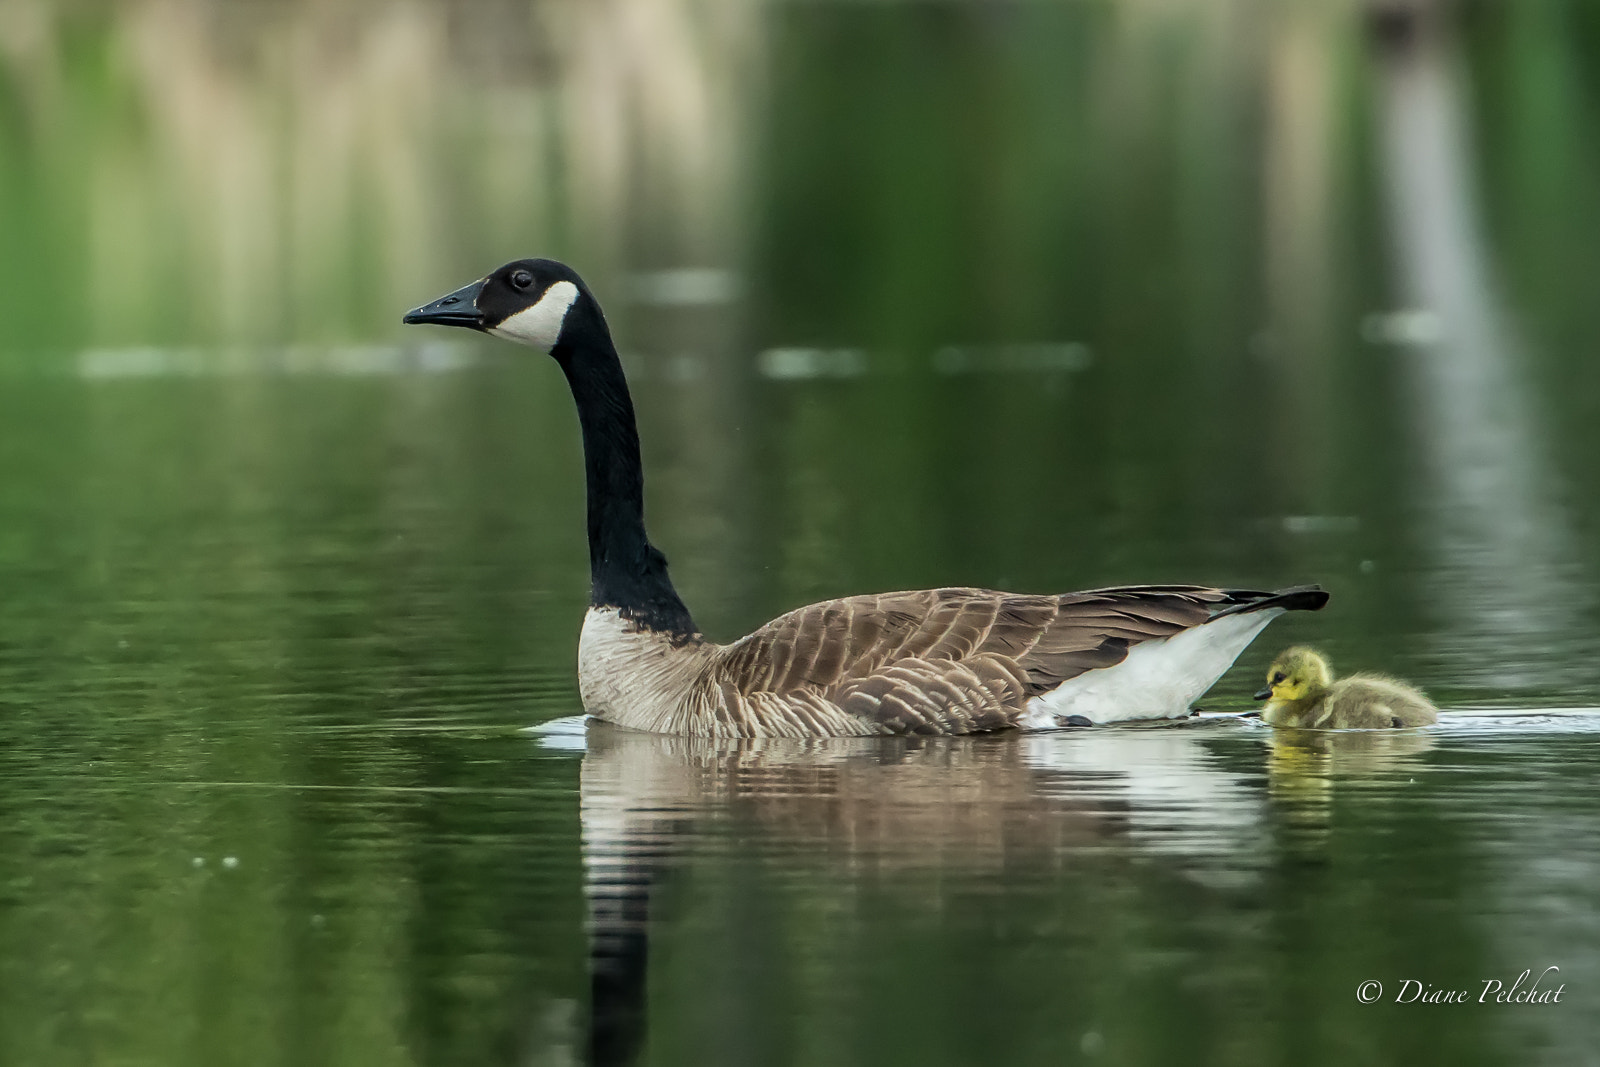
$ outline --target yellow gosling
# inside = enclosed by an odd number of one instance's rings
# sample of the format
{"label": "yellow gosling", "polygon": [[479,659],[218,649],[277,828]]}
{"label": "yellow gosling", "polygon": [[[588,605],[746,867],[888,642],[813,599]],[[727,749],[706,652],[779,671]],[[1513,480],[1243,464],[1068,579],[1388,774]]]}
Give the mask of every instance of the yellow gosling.
{"label": "yellow gosling", "polygon": [[1437,722],[1437,709],[1421,691],[1396,679],[1364,672],[1335,682],[1326,660],[1313,649],[1297,645],[1278,655],[1267,672],[1267,686],[1254,697],[1268,701],[1262,711],[1262,720],[1274,726],[1313,729],[1382,729],[1424,726]]}

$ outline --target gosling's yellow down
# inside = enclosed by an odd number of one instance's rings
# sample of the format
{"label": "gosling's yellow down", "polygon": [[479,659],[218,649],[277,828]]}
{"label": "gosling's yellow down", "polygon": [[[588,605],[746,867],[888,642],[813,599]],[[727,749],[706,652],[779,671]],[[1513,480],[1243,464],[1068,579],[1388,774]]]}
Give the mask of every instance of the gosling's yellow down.
{"label": "gosling's yellow down", "polygon": [[1267,687],[1255,694],[1255,698],[1269,701],[1262,710],[1262,720],[1272,725],[1314,729],[1379,729],[1423,726],[1437,722],[1437,709],[1420,690],[1398,680],[1373,673],[1361,673],[1335,682],[1326,660],[1312,648],[1297,646],[1280,653],[1267,672]]}

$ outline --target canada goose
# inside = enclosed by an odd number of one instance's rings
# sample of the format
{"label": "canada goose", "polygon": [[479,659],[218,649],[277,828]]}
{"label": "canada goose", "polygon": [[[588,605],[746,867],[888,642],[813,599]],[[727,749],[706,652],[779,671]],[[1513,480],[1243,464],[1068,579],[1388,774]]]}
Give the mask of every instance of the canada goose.
{"label": "canada goose", "polygon": [[1328,594],[1314,586],[1267,592],[1186,586],[1140,586],[1055,595],[1027,595],[959,588],[854,596],[797,609],[726,646],[703,637],[668,577],[666,560],[645,535],[640,451],[633,408],[623,369],[598,302],[573,270],[553,260],[532,259],[510,262],[485,277],[406,314],[403,321],[467,327],[527,345],[551,355],[565,373],[578,409],[585,455],[592,595],[580,638],[578,672],[584,708],[599,718],[651,732],[719,736],[853,736],[904,733],[950,734],[1183,716],[1269,621],[1286,610],[1322,608]]}
{"label": "canada goose", "polygon": [[1362,673],[1334,682],[1327,661],[1313,649],[1297,645],[1286,650],[1274,660],[1267,674],[1267,686],[1255,694],[1255,698],[1269,701],[1261,713],[1262,720],[1275,726],[1315,729],[1376,729],[1423,726],[1437,722],[1437,710],[1423,693],[1403,682],[1379,674]]}

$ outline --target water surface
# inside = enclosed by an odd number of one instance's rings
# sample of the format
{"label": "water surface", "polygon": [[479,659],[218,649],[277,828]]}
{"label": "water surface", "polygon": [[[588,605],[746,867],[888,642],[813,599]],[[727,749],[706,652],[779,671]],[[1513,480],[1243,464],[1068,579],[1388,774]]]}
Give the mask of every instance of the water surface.
{"label": "water surface", "polygon": [[[1003,552],[947,550],[931,535],[854,555],[851,576],[870,589],[947,572],[982,583],[1066,589],[1106,566],[1110,577],[1324,577],[1337,596],[1324,614],[1282,619],[1205,702],[1218,713],[1241,709],[1275,646],[1301,637],[1411,674],[1447,702],[1507,708],[1452,713],[1436,731],[1296,737],[1237,721],[994,738],[712,745],[590,727],[529,734],[523,727],[580,713],[572,669],[585,590],[575,432],[552,366],[478,357],[466,368],[437,374],[13,380],[3,427],[6,598],[0,613],[4,691],[0,1045],[15,1062],[575,1062],[588,1054],[647,1062],[1340,1062],[1437,1057],[1440,1062],[1581,1062],[1592,1046],[1600,847],[1591,782],[1600,756],[1600,712],[1541,709],[1585,695],[1556,681],[1539,697],[1495,688],[1496,670],[1428,674],[1415,630],[1380,607],[1429,577],[1360,568],[1263,567],[1251,544],[1196,547],[1184,532],[1125,545],[1117,531],[1074,530],[1079,558],[1038,556],[1031,571],[1001,575]],[[733,490],[694,514],[657,488],[652,511],[667,546],[722,541],[775,557],[770,591],[729,572],[722,556],[673,552],[690,603],[723,635],[791,604],[792,589],[831,583],[851,541],[798,531]],[[1471,989],[1553,965],[1567,986],[1561,1005],[1394,1005],[1403,980]],[[753,381],[746,388],[776,409],[750,448],[774,447],[803,419],[805,397]],[[823,454],[790,469],[838,492],[871,494],[857,470]],[[641,376],[648,425],[676,388]],[[1381,980],[1388,1001],[1362,1006],[1356,986]],[[863,404],[880,385],[825,386]]]}

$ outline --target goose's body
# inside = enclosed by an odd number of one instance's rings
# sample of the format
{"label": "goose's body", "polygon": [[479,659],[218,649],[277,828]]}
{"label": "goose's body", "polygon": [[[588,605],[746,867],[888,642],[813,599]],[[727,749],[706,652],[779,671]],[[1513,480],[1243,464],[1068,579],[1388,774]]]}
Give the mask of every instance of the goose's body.
{"label": "goose's body", "polygon": [[1256,696],[1269,701],[1262,710],[1262,720],[1272,725],[1308,729],[1386,729],[1425,726],[1438,722],[1437,709],[1422,692],[1402,681],[1381,674],[1361,673],[1334,682],[1326,660],[1312,649],[1297,647],[1284,651],[1269,668],[1267,688]]}
{"label": "goose's body", "polygon": [[540,348],[555,358],[567,376],[581,419],[587,476],[592,595],[579,646],[579,680],[586,711],[621,725],[658,732],[714,736],[853,736],[900,733],[954,734],[1184,715],[1269,621],[1287,609],[1320,609],[1328,595],[1313,587],[1267,592],[1188,586],[1140,586],[1056,595],[1027,595],[958,588],[849,597],[800,608],[725,646],[701,635],[667,576],[666,560],[645,537],[640,454],[631,398],[600,307],[574,272],[551,260],[509,263],[485,278],[406,315],[406,322],[467,326]]}
{"label": "goose's body", "polygon": [[860,596],[819,603],[788,613],[731,645],[713,644],[699,635],[669,635],[639,625],[617,608],[591,607],[585,618],[579,653],[579,679],[586,710],[609,721],[654,732],[730,736],[844,736],[901,733],[965,734],[1013,727],[1056,728],[1075,716],[1095,722],[1184,716],[1266,624],[1288,607],[1319,605],[1326,595],[1314,589],[1270,594],[1189,587],[1135,587],[1040,597],[960,588]]}

